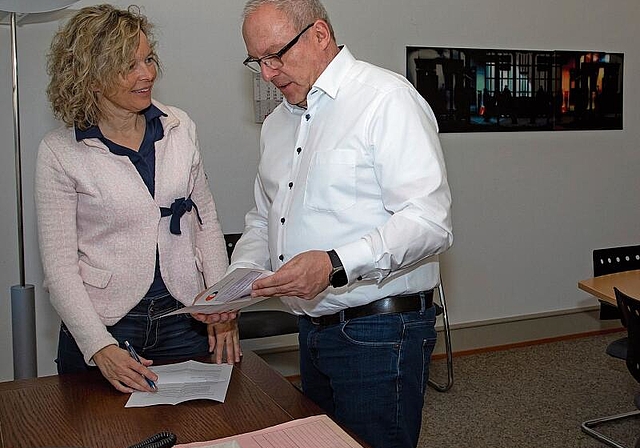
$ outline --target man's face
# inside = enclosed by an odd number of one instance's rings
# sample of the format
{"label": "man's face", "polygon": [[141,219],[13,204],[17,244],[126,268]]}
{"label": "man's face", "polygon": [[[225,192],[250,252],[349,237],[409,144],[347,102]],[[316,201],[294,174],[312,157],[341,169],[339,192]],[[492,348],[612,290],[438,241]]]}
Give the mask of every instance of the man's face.
{"label": "man's face", "polygon": [[[306,97],[313,84],[321,72],[318,68],[317,46],[313,45],[314,30],[311,26],[299,39],[281,58],[283,65],[277,69],[273,69],[262,63],[261,68],[261,75],[265,81],[273,83],[283,94],[289,103],[306,106]],[[270,5],[264,5],[247,17],[243,25],[243,35],[248,55],[254,58],[259,58],[271,54],[276,53],[289,43],[301,30],[295,28],[286,15]]]}

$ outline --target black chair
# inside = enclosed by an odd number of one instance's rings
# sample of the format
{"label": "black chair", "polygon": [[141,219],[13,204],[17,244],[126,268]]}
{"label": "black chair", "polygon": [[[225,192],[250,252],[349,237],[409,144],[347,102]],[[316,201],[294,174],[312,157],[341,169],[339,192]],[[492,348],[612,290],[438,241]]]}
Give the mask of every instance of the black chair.
{"label": "black chair", "polygon": [[[626,358],[626,365],[629,371],[636,381],[640,383],[640,298],[635,299],[614,288],[617,304],[627,324],[628,342],[629,340]],[[624,446],[602,433],[593,429],[595,427],[604,423],[626,419],[640,415],[640,391],[634,398],[635,410],[625,413],[589,420],[581,424],[582,431],[600,441],[610,446],[618,448],[626,448]]]}
{"label": "black chair", "polygon": [[[242,340],[298,333],[298,317],[291,313],[280,310],[242,310],[238,319],[239,337]],[[236,245],[242,234],[238,233],[224,234],[229,260]]]}
{"label": "black chair", "polygon": [[599,249],[593,250],[593,264],[594,276],[598,276],[625,271],[640,269],[640,244],[633,246],[627,246]]}
{"label": "black chair", "polygon": [[[640,245],[627,246],[597,249],[593,251],[593,271],[594,277],[632,270],[640,269]],[[622,359],[626,359],[626,353],[628,342],[626,336],[610,343],[606,350],[607,354],[616,358]],[[600,319],[620,319],[623,326],[627,326],[623,315],[618,308],[611,305],[601,300]]]}

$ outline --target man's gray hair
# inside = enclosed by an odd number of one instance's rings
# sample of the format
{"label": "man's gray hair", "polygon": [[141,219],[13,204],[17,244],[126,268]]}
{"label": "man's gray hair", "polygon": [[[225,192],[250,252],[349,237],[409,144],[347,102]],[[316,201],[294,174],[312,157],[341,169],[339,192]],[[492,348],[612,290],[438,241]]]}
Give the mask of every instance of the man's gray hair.
{"label": "man's gray hair", "polygon": [[331,37],[335,40],[334,31],[327,12],[325,8],[319,0],[249,0],[245,5],[242,15],[243,21],[259,8],[265,5],[270,5],[283,12],[288,16],[296,29],[301,30],[306,26],[320,19],[327,23],[331,33]]}

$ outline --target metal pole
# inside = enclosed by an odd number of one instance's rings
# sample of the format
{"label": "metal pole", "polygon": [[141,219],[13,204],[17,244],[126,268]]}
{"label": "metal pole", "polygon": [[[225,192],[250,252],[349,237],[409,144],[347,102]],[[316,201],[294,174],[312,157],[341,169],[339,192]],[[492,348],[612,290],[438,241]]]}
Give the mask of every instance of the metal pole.
{"label": "metal pole", "polygon": [[19,116],[18,76],[17,39],[17,31],[16,12],[10,12],[11,26],[11,47],[13,90],[13,108],[16,182],[19,269],[20,275],[20,284],[11,288],[12,326],[14,379],[32,378],[37,376],[37,360],[35,314],[35,297],[33,285],[26,285],[25,278],[24,244],[23,207],[22,185],[20,129]]}
{"label": "metal pole", "polygon": [[12,86],[14,137],[15,161],[16,187],[17,213],[18,237],[18,250],[20,274],[20,287],[25,285],[24,241],[23,216],[23,201],[22,190],[21,167],[21,152],[19,106],[18,77],[17,42],[17,33],[16,12],[10,13],[11,21],[11,48],[12,70]]}
{"label": "metal pole", "polygon": [[18,379],[33,378],[37,377],[37,361],[36,338],[35,311],[35,301],[34,286],[30,285],[20,286],[16,285],[11,288],[11,299],[13,358],[14,379]]}

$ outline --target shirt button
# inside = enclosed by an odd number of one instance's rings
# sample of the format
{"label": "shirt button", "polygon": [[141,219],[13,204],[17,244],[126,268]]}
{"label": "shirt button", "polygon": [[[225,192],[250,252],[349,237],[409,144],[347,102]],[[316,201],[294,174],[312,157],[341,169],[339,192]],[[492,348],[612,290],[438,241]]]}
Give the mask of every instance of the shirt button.
{"label": "shirt button", "polygon": [[278,257],[280,261],[283,261],[284,259],[284,255],[280,254],[282,255],[278,255],[280,256]]}
{"label": "shirt button", "polygon": [[302,150],[301,146],[300,148],[299,146],[296,150],[297,153],[300,154]]}
{"label": "shirt button", "polygon": [[285,217],[281,218],[281,220],[280,220],[283,225],[285,222],[285,218],[283,218]]}
{"label": "shirt button", "polygon": [[310,114],[306,114],[305,117],[306,120],[309,121],[311,117],[311,116]]}
{"label": "shirt button", "polygon": [[289,182],[288,187],[291,189],[293,186],[294,185],[293,182]]}

